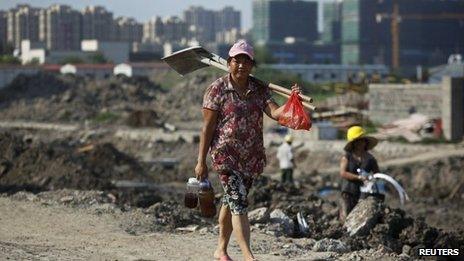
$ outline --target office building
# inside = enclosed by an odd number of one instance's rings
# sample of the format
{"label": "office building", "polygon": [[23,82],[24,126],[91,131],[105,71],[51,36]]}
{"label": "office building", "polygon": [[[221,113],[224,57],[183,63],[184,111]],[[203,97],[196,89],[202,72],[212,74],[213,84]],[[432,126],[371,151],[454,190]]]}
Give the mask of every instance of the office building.
{"label": "office building", "polygon": [[254,40],[259,44],[265,44],[271,42],[283,42],[287,38],[292,38],[301,41],[314,42],[318,37],[317,22],[318,18],[317,13],[317,2],[313,2],[293,0],[253,0],[253,22],[252,35]]}
{"label": "office building", "polygon": [[392,1],[380,0],[343,0],[341,31],[342,39],[341,56],[343,64],[359,64],[380,63],[389,65],[396,69],[410,70],[419,65],[431,66],[445,63],[451,54],[464,52],[464,1],[454,0],[398,0],[395,8]]}
{"label": "office building", "polygon": [[322,32],[321,37],[322,42],[327,43],[338,43],[340,40],[341,19],[342,3],[341,1],[336,1],[332,2],[326,2],[322,3],[323,13],[323,28]]}

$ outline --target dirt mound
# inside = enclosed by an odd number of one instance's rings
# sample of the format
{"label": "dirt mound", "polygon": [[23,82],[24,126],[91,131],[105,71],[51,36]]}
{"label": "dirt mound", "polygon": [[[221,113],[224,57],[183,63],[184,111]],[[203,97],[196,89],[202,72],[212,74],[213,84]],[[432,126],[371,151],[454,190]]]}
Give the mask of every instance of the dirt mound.
{"label": "dirt mound", "polygon": [[68,78],[64,78],[56,77],[55,75],[46,73],[38,73],[34,75],[26,75],[20,74],[8,85],[4,88],[0,90],[0,103],[2,108],[17,100],[32,100],[38,98],[49,98],[54,95],[59,95],[72,87],[72,81]]}
{"label": "dirt mound", "polygon": [[99,123],[115,122],[122,123],[130,112],[139,108],[153,107],[161,90],[159,86],[145,78],[122,78],[114,77],[107,80],[95,81],[80,77],[45,74],[40,73],[36,75],[18,77],[9,85],[0,91],[0,115],[5,119],[17,119],[56,122],[69,122],[89,120]]}
{"label": "dirt mound", "polygon": [[98,123],[107,123],[126,124],[137,127],[156,126],[163,122],[179,122],[197,120],[201,120],[201,107],[204,91],[217,78],[222,74],[207,72],[198,72],[183,78],[164,92],[159,85],[143,77],[128,78],[124,77],[114,77],[104,80],[95,80],[69,75],[59,75],[40,73],[30,76],[20,75],[5,88],[0,91],[0,115],[5,119],[16,119],[55,122],[72,122],[88,120]]}
{"label": "dirt mound", "polygon": [[156,112],[152,110],[137,110],[130,113],[126,121],[126,125],[133,127],[149,127],[160,126],[161,124],[159,120],[159,118]]}
{"label": "dirt mound", "polygon": [[398,254],[404,253],[415,258],[419,258],[418,253],[418,248],[448,248],[464,250],[464,231],[460,230],[448,232],[438,229],[428,225],[423,218],[419,218],[415,219],[408,215],[403,211],[399,209],[393,209],[386,207],[377,223],[368,236],[356,236],[354,237],[344,234],[341,239],[349,244],[352,250],[357,250],[375,248],[381,245],[390,252],[394,252]]}
{"label": "dirt mound", "polygon": [[187,76],[177,83],[178,84],[173,85],[165,95],[159,97],[159,101],[156,105],[156,111],[159,112],[163,119],[169,120],[171,122],[177,122],[197,120],[201,120],[202,118],[201,110],[202,106],[203,96],[206,89],[210,84],[222,75],[217,73],[198,72],[194,74]]}
{"label": "dirt mound", "polygon": [[464,194],[464,179],[462,175],[462,169],[464,169],[464,156],[448,157],[427,162],[412,164],[405,166],[388,168],[386,172],[393,176],[403,184],[412,195],[433,197],[439,199],[455,196],[459,198],[459,195]]}
{"label": "dirt mound", "polygon": [[148,206],[161,200],[159,197],[148,194],[140,190],[129,190],[125,191],[117,190],[114,185],[115,181],[127,180],[141,182],[152,182],[151,178],[145,174],[143,169],[136,160],[120,152],[109,143],[93,145],[82,148],[63,142],[56,142],[48,144],[39,143],[32,145],[25,144],[20,137],[5,133],[0,133],[0,152],[2,156],[0,166],[6,166],[1,170],[0,185],[0,192],[12,192],[20,190],[26,190],[35,192],[67,188],[85,190],[98,190],[111,191],[116,194],[122,203],[130,202],[136,205]]}

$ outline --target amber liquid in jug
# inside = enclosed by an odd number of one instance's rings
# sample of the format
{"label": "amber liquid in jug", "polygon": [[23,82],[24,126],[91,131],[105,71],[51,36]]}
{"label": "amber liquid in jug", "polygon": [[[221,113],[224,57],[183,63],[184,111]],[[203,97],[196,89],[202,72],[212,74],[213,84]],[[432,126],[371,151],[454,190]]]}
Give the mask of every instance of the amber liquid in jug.
{"label": "amber liquid in jug", "polygon": [[184,205],[188,208],[196,208],[198,204],[198,198],[199,184],[200,184],[196,178],[190,178],[187,183],[186,191],[184,197]]}
{"label": "amber liquid in jug", "polygon": [[199,201],[201,216],[210,218],[215,216],[216,214],[215,198],[214,191],[209,181],[206,180],[206,181],[200,183],[200,191],[198,195]]}

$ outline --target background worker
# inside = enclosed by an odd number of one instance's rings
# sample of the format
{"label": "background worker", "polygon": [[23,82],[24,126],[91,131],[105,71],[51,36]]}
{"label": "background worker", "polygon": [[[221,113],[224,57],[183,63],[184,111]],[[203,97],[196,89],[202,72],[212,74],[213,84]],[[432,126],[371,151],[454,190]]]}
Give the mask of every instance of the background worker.
{"label": "background worker", "polygon": [[[198,159],[195,172],[198,179],[202,180],[208,177],[208,170],[206,162],[206,154],[210,151],[213,167],[218,174],[224,190],[223,203],[219,213],[219,238],[214,257],[220,260],[230,260],[227,249],[231,234],[234,233],[245,260],[255,260],[250,247],[250,227],[247,212],[248,203],[247,196],[255,177],[261,174],[266,163],[266,158],[263,143],[263,112],[274,120],[278,120],[285,106],[278,106],[271,97],[270,89],[255,81],[249,76],[255,64],[253,47],[243,40],[239,40],[229,51],[228,65],[230,73],[214,81],[206,90],[203,102],[203,125],[200,137]],[[291,89],[299,94],[300,88],[295,84]]]}
{"label": "background worker", "polygon": [[284,137],[284,141],[278,148],[277,153],[277,157],[279,161],[279,165],[281,170],[281,175],[282,183],[288,183],[293,184],[293,170],[295,166],[294,155],[292,145],[293,140],[293,136],[289,134]]}
{"label": "background worker", "polygon": [[347,143],[344,148],[345,152],[340,161],[340,174],[342,181],[340,215],[339,215],[341,222],[345,221],[346,217],[356,205],[358,202],[361,194],[360,187],[368,179],[358,174],[357,169],[362,169],[369,173],[375,173],[379,172],[377,161],[373,155],[367,152],[377,145],[378,141],[376,138],[365,135],[365,132],[363,128],[359,126],[353,126],[348,129],[347,136]]}

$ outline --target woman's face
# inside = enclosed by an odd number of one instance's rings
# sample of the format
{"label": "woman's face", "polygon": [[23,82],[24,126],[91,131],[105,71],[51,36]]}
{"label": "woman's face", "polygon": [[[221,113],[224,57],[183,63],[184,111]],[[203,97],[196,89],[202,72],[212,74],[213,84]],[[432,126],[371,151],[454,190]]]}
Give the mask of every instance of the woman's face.
{"label": "woman's face", "polygon": [[240,54],[236,56],[231,58],[229,64],[229,70],[232,75],[237,79],[246,79],[251,72],[253,67],[253,61],[246,55],[244,54]]}

